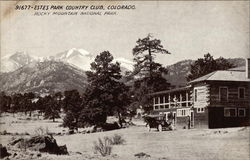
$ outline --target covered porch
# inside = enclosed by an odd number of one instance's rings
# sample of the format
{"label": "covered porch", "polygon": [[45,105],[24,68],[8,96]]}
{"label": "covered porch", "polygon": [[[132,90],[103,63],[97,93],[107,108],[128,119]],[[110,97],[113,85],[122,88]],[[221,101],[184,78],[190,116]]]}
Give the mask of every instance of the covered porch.
{"label": "covered porch", "polygon": [[150,95],[152,99],[153,103],[153,110],[162,110],[174,108],[183,108],[187,107],[188,108],[192,107],[193,103],[192,104],[191,93],[192,95],[191,87],[187,86],[189,87],[184,87],[175,89],[158,92],[153,93]]}

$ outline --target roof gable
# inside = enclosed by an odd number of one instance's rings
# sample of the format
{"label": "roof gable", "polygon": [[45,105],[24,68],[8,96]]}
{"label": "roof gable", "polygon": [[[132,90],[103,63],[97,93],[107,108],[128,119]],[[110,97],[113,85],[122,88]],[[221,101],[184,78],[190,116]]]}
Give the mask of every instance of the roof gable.
{"label": "roof gable", "polygon": [[193,83],[203,81],[233,81],[246,82],[250,82],[250,79],[246,77],[246,73],[244,71],[232,70],[218,70],[220,71],[215,71],[213,72],[198,78],[191,81],[188,83]]}

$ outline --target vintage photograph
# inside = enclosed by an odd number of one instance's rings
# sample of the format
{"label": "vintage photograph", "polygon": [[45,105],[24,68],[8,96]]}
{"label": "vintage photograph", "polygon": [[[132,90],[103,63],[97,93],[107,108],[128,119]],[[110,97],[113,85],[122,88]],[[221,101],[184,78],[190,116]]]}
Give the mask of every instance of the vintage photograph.
{"label": "vintage photograph", "polygon": [[94,1],[7,1],[0,1],[0,159],[9,160],[193,160],[250,160],[250,28],[250,1],[244,1],[134,1]]}

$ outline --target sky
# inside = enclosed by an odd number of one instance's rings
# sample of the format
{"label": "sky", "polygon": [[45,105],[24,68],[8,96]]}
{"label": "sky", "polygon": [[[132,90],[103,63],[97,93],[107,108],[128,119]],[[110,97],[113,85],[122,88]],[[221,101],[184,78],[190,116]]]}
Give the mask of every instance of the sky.
{"label": "sky", "polygon": [[[20,51],[25,51],[30,54],[36,56],[52,56],[60,52],[74,48],[80,48],[89,52],[95,56],[101,52],[108,50],[115,58],[122,57],[131,60],[133,59],[132,50],[135,45],[138,38],[145,38],[150,32],[156,39],[160,39],[164,48],[172,53],[169,55],[158,55],[156,60],[164,65],[169,65],[185,59],[195,59],[200,58],[208,52],[216,58],[221,57],[230,58],[241,57],[243,58],[250,57],[249,48],[250,39],[249,28],[249,1],[240,1],[242,2],[230,1],[226,2],[220,1],[197,1],[199,2],[191,1],[186,2],[180,1],[152,1],[98,2],[44,2],[39,2],[35,5],[105,5],[135,5],[136,9],[132,10],[118,10],[117,15],[107,16],[34,16],[34,11],[16,11],[12,2],[1,1],[1,57]],[[27,1],[22,4],[34,4],[33,2]]]}

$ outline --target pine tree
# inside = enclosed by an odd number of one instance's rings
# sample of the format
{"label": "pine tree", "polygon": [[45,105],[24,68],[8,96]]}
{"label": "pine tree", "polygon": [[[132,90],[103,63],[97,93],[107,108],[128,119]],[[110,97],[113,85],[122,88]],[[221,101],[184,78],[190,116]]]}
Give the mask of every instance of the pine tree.
{"label": "pine tree", "polygon": [[80,95],[80,93],[76,90],[71,90],[69,91],[65,91],[64,94],[64,98],[62,104],[63,102],[63,108],[66,114],[66,115],[63,121],[63,125],[66,127],[69,127],[70,129],[74,129],[78,130],[79,124],[79,122],[80,116],[84,106],[83,103],[83,99]]}
{"label": "pine tree", "polygon": [[47,119],[52,119],[53,121],[54,123],[56,118],[60,118],[60,114],[59,116],[60,110],[60,105],[58,100],[56,96],[53,96],[49,95],[45,97],[44,98],[45,105],[44,103],[45,107],[46,105],[45,109],[44,118]]}
{"label": "pine tree", "polygon": [[107,51],[105,51],[96,56],[95,61],[91,65],[91,71],[87,72],[87,76],[89,84],[83,97],[86,103],[86,107],[83,112],[82,116],[85,117],[94,123],[105,123],[108,115],[112,115],[117,113],[120,119],[121,114],[126,111],[126,107],[129,103],[128,87],[123,84],[120,80],[122,76],[121,75],[121,71],[119,63],[112,63],[114,57]]}
{"label": "pine tree", "polygon": [[20,93],[13,93],[15,94],[11,95],[11,105],[10,110],[13,114],[13,117],[15,113],[21,111],[22,111],[20,105],[21,107],[22,103],[23,95]]}
{"label": "pine tree", "polygon": [[25,114],[26,115],[28,111],[30,112],[29,116],[31,116],[31,113],[33,109],[34,111],[34,106],[32,102],[32,99],[35,98],[35,94],[31,92],[27,92],[29,93],[24,93],[21,100],[21,107],[20,105],[21,111],[23,111]]}
{"label": "pine tree", "polygon": [[192,80],[200,77],[210,73],[214,71],[221,70],[225,70],[230,68],[235,67],[234,65],[230,63],[225,59],[223,57],[217,58],[219,59],[214,59],[212,55],[209,54],[211,53],[208,53],[204,55],[204,58],[200,58],[194,62],[195,63],[191,65],[191,73],[187,76],[187,80],[190,81]]}
{"label": "pine tree", "polygon": [[160,39],[152,39],[152,35],[148,35],[146,38],[140,39],[136,42],[137,44],[133,49],[134,61],[136,62],[134,71],[134,75],[136,71],[139,78],[136,79],[134,85],[134,103],[136,103],[142,106],[145,110],[149,111],[151,108],[150,109],[151,104],[150,104],[148,95],[153,92],[169,89],[170,85],[167,81],[163,76],[163,75],[168,73],[167,69],[160,64],[154,61],[155,55],[160,53],[163,54],[170,54],[167,50],[162,47]]}
{"label": "pine tree", "polygon": [[5,94],[5,92],[1,92],[0,95],[0,113],[9,111],[10,110],[11,102],[11,97]]}

